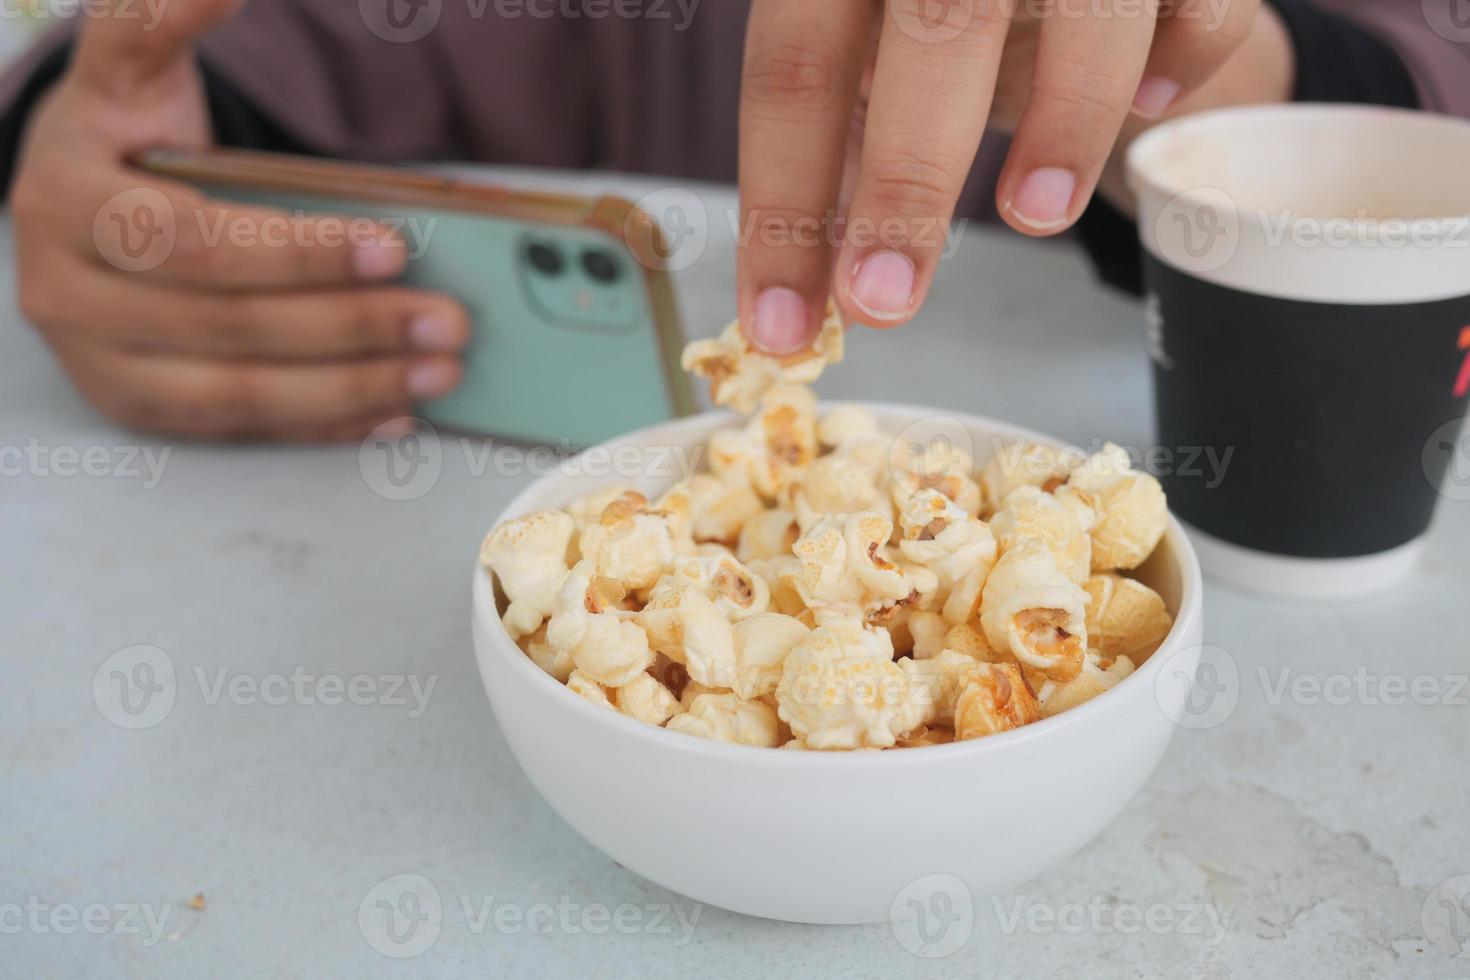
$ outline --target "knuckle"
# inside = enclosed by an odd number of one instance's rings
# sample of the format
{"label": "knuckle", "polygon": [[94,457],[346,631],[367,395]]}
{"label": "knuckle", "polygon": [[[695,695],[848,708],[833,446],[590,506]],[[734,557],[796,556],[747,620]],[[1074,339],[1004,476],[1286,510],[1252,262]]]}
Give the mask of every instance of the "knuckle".
{"label": "knuckle", "polygon": [[958,179],[962,179],[964,173],[953,162],[900,147],[892,147],[876,152],[870,164],[865,162],[872,198],[881,210],[894,213],[921,216],[948,217],[953,208]]}
{"label": "knuckle", "polygon": [[20,278],[17,288],[17,304],[24,317],[33,324],[50,327],[61,321],[65,308],[65,298],[60,295],[55,283],[55,277],[33,270],[28,270]]}
{"label": "knuckle", "polygon": [[1086,78],[1037,79],[1033,84],[1033,98],[1048,114],[1061,115],[1073,120],[1082,128],[1106,123],[1112,116],[1120,116],[1126,111],[1131,93],[1121,79],[1102,76]]}
{"label": "knuckle", "polygon": [[827,111],[840,101],[845,87],[845,82],[839,61],[833,54],[816,45],[800,43],[785,43],[753,55],[744,75],[743,90],[747,103],[758,111],[769,114],[805,116]]}

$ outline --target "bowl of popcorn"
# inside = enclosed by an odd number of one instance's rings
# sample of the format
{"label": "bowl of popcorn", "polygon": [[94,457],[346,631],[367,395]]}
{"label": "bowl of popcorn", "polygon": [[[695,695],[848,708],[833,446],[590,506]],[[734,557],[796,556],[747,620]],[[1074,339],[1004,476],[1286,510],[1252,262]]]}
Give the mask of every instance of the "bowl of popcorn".
{"label": "bowl of popcorn", "polygon": [[1201,583],[1196,559],[1157,482],[1112,445],[1090,455],[1007,423],[936,409],[876,403],[821,405],[805,386],[842,354],[842,326],[830,315],[813,350],[780,360],[750,351],[736,328],[687,349],[684,365],[710,381],[714,400],[731,408],[644,429],[588,450],[521,492],[484,539],[473,585],[473,634],[481,676],[504,737],[537,790],[572,827],[621,865],[692,899],[759,916],[812,923],[870,923],[908,914],[902,899],[930,886],[980,897],[1009,889],[1063,860],[1098,834],[1137,792],[1163,754],[1185,704],[1201,641]]}

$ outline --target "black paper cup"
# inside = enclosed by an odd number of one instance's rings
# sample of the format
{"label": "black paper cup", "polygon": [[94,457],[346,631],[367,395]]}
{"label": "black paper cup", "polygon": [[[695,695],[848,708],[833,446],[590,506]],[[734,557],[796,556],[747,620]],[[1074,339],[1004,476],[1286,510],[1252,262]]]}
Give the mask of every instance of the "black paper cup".
{"label": "black paper cup", "polygon": [[1194,453],[1222,464],[1208,469],[1179,467],[1161,474],[1172,510],[1189,525],[1205,572],[1226,584],[1276,596],[1341,599],[1384,588],[1404,578],[1414,566],[1437,501],[1457,486],[1470,380],[1470,124],[1443,116],[1374,107],[1289,105],[1225,110],[1181,118],[1150,131],[1132,144],[1127,161],[1144,251],[1149,347],[1153,359],[1158,443],[1179,460]]}

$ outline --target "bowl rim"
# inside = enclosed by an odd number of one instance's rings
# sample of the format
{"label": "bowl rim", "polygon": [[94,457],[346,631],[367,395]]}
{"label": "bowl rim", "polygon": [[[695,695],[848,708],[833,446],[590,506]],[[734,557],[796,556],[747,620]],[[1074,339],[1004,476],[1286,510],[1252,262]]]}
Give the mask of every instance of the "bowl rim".
{"label": "bowl rim", "polygon": [[[985,737],[905,750],[790,750],[728,743],[670,731],[596,704],[571,691],[527,657],[505,631],[495,607],[490,574],[476,559],[473,572],[472,613],[494,650],[510,667],[594,724],[609,724],[626,734],[673,751],[743,762],[763,759],[776,765],[865,767],[921,764],[1002,751],[1023,742],[1053,737],[1110,708],[1109,696],[1126,685],[1155,684],[1166,663],[1191,647],[1183,645],[1202,616],[1202,574],[1193,546],[1179,521],[1170,513],[1163,541],[1173,549],[1180,567],[1180,599],[1173,627],[1149,659],[1116,686],[1082,704],[1028,725]],[[872,401],[846,400],[818,403],[825,408],[854,404],[878,415],[915,414],[953,418],[970,427],[1002,431],[1014,438],[1029,438],[1055,447],[1070,448],[1063,440],[988,417],[936,407]],[[717,409],[639,429],[598,444],[587,451],[649,440],[653,434],[699,428],[718,420],[739,418],[732,413]],[[492,528],[509,517],[526,513],[547,484],[561,474],[544,474],[525,487],[496,515]],[[476,657],[477,666],[487,687],[492,681]]]}

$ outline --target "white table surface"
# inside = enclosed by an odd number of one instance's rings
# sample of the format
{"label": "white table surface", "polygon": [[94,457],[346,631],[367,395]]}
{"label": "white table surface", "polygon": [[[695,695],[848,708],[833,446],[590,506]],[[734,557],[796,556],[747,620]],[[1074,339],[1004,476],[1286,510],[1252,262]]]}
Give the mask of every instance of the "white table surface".
{"label": "white table surface", "polygon": [[[764,921],[693,904],[613,864],[563,823],[535,794],[508,753],[482,691],[469,644],[467,575],[483,531],[527,478],[483,474],[473,462],[482,445],[445,438],[439,480],[414,500],[386,500],[360,471],[358,447],[296,448],[169,443],[116,429],[82,403],[7,298],[0,310],[0,447],[31,447],[30,462],[0,479],[0,614],[5,646],[0,694],[0,976],[574,976],[578,975],[1122,977],[1470,977],[1470,959],[1441,949],[1470,934],[1470,912],[1450,918],[1470,863],[1470,693],[1458,682],[1470,669],[1469,502],[1444,501],[1420,572],[1401,590],[1344,606],[1294,606],[1208,589],[1206,639],[1227,653],[1239,676],[1218,726],[1179,732],[1152,780],[1122,816],[1080,854],[1006,897],[976,897],[967,940],[947,959],[919,959],[886,927],[811,927]],[[824,396],[926,403],[1005,418],[1085,444],[1099,437],[1146,447],[1152,429],[1140,307],[1095,285],[1079,253],[974,227],[942,269],[923,319],[904,331],[851,333],[848,361],[820,382]],[[727,322],[733,303],[728,189],[699,188],[711,213],[709,247],[678,279],[689,334],[708,335]],[[120,728],[106,660],[139,644],[161,649],[176,670],[172,708],[147,729]],[[407,959],[382,956],[359,926],[404,873],[427,878],[443,902],[436,935],[420,932]],[[320,702],[359,675],[434,685],[418,711],[411,690],[359,689],[365,704]],[[158,481],[127,462],[132,446],[169,454]],[[117,473],[61,475],[70,455],[88,450]],[[1433,704],[1393,704],[1392,677],[1419,682]],[[7,236],[0,295],[15,296]],[[924,802],[915,799],[912,826],[894,831],[923,833]]]}

